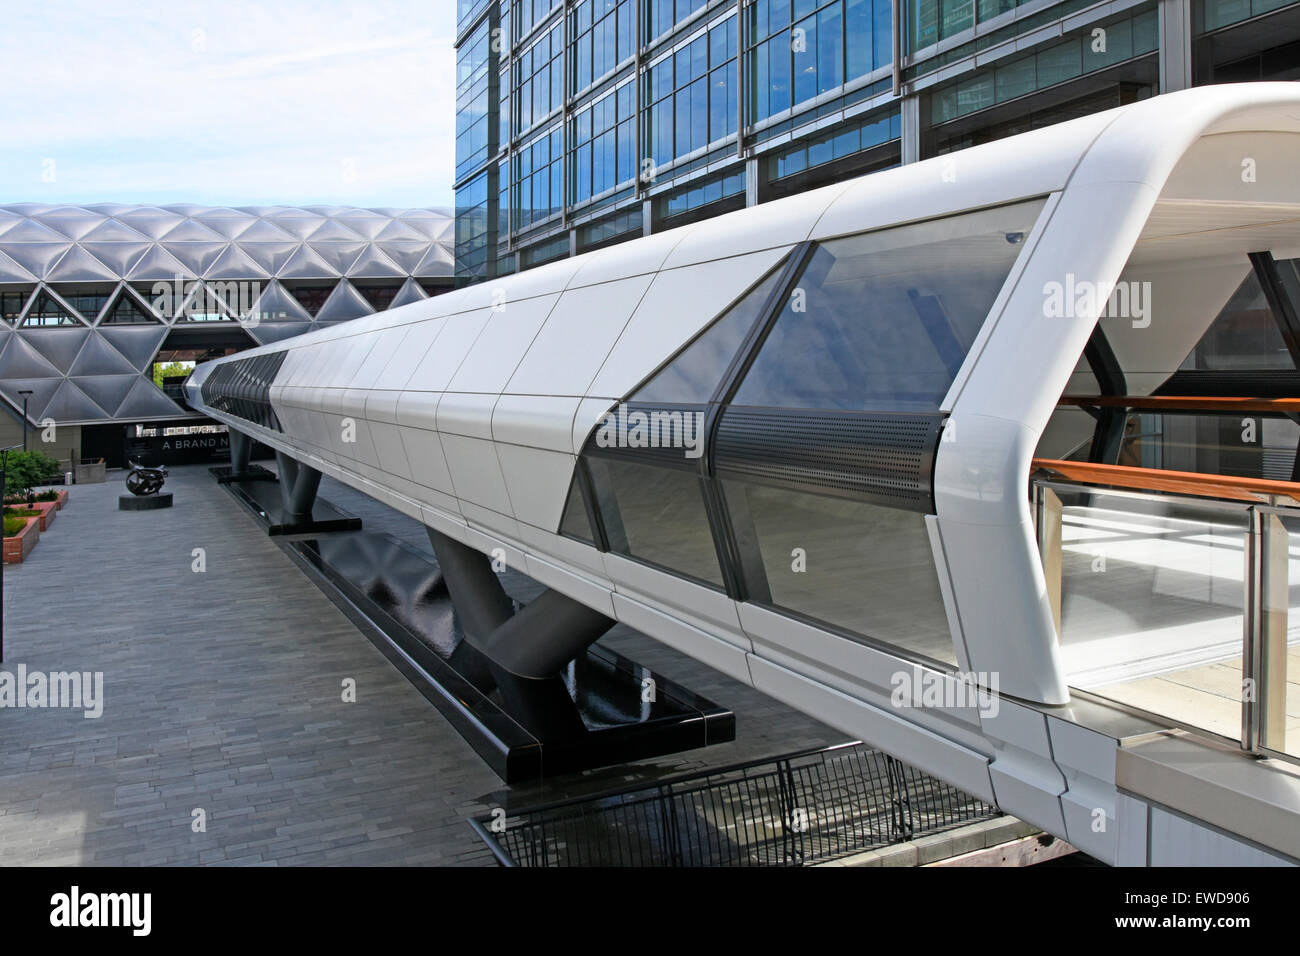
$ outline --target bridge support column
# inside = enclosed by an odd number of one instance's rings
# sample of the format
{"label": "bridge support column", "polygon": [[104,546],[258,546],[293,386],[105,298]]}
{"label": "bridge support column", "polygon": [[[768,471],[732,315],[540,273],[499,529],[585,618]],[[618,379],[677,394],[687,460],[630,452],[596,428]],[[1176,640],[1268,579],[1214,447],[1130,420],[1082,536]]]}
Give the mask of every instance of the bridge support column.
{"label": "bridge support column", "polygon": [[293,519],[310,519],[321,477],[320,472],[310,466],[302,465],[283,452],[277,451],[276,456],[283,505],[287,517]]}
{"label": "bridge support column", "polygon": [[468,641],[495,665],[514,677],[543,681],[557,675],[565,666],[613,626],[616,621],[550,588],[516,614],[487,555],[430,528],[428,534]]}
{"label": "bridge support column", "polygon": [[249,469],[252,446],[252,442],[249,436],[231,429],[229,433],[231,460],[231,475],[240,475],[246,473]]}

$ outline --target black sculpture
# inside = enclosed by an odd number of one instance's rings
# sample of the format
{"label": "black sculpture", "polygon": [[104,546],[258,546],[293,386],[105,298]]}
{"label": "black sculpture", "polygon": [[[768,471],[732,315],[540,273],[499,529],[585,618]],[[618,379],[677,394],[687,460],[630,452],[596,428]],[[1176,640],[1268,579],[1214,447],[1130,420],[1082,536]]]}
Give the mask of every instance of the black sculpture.
{"label": "black sculpture", "polygon": [[130,461],[130,471],[126,480],[128,491],[137,496],[155,495],[162,487],[168,474],[166,468],[162,467],[155,468],[143,466],[138,461]]}

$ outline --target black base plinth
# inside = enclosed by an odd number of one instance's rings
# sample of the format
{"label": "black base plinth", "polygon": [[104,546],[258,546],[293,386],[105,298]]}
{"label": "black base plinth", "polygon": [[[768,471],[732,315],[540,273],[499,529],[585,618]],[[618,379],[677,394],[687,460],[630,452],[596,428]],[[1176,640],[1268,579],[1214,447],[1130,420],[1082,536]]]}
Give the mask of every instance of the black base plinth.
{"label": "black base plinth", "polygon": [[594,645],[556,677],[546,681],[523,680],[500,671],[466,642],[435,559],[387,534],[366,532],[292,542],[290,552],[359,624],[377,646],[436,707],[507,784],[665,755],[735,740],[735,714],[608,649]]}
{"label": "black base plinth", "polygon": [[160,492],[154,494],[140,496],[129,494],[119,496],[119,511],[149,511],[173,507],[173,495],[169,492]]}
{"label": "black base plinth", "polygon": [[278,482],[278,478],[275,473],[259,465],[251,464],[244,472],[234,472],[231,466],[219,466],[210,468],[209,473],[216,477],[219,484],[226,484],[242,482],[263,481]]}
{"label": "black base plinth", "polygon": [[[361,518],[344,511],[320,498],[316,499],[310,516],[294,515],[285,510],[278,480],[272,475],[270,480],[255,478],[248,482],[228,474],[230,469],[214,468],[210,470],[241,504],[262,522],[270,536],[284,535],[321,534],[343,531],[356,531],[362,528]],[[231,480],[222,482],[223,469]]]}

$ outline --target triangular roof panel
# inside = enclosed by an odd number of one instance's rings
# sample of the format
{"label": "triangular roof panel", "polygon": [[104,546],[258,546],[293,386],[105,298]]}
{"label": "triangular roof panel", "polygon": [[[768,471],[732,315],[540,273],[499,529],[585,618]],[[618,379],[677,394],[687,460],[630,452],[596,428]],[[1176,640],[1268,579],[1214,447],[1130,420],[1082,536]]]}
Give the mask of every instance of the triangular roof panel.
{"label": "triangular roof panel", "polygon": [[295,321],[302,322],[310,322],[312,318],[309,312],[277,281],[272,281],[266,288],[253,307],[252,314],[259,322]]}
{"label": "triangular roof panel", "polygon": [[33,423],[39,422],[42,411],[64,380],[59,377],[52,378],[18,379],[0,378],[0,392],[19,414],[20,418],[24,403],[21,391],[28,390],[33,393],[27,397],[27,412],[29,421]]}
{"label": "triangular roof panel", "polygon": [[383,252],[376,243],[368,243],[345,273],[350,277],[377,278],[402,277],[408,274]]}
{"label": "triangular roof panel", "polygon": [[118,242],[129,241],[136,242],[150,238],[137,230],[116,219],[111,218],[103,221],[78,238],[84,245],[86,241],[99,242]]}
{"label": "triangular roof panel", "polygon": [[220,241],[178,241],[164,240],[161,245],[187,266],[196,275],[202,277],[225,249],[227,244],[224,240]]}
{"label": "triangular roof panel", "polygon": [[378,232],[374,238],[381,241],[395,240],[400,239],[407,240],[426,241],[429,237],[423,233],[398,220],[390,220],[383,229]]}
{"label": "triangular roof panel", "polygon": [[102,336],[129,360],[137,370],[143,371],[149,366],[169,331],[168,327],[140,326],[101,327],[96,331]]}
{"label": "triangular roof panel", "polygon": [[454,257],[450,249],[446,248],[442,243],[435,242],[431,246],[428,253],[414,271],[415,275],[423,277],[432,277],[451,276],[454,271]]}
{"label": "triangular roof panel", "polygon": [[6,242],[65,242],[71,238],[63,232],[52,228],[31,218],[27,218],[6,230],[5,237]]}
{"label": "triangular roof panel", "polygon": [[220,280],[245,279],[249,280],[269,278],[271,273],[255,261],[236,244],[232,243],[211,265],[205,273],[205,278]]}
{"label": "triangular roof panel", "polygon": [[316,316],[316,322],[321,323],[345,321],[366,315],[373,314],[374,310],[361,294],[344,278],[337,285]]}
{"label": "triangular roof panel", "polygon": [[13,335],[8,344],[0,355],[0,384],[12,379],[25,379],[56,378],[61,376],[59,370],[39,353],[33,346],[25,342],[22,335]]}
{"label": "triangular roof panel", "polygon": [[260,344],[266,344],[283,340],[312,330],[316,327],[311,323],[294,322],[266,322],[254,327],[245,327],[255,337]]}
{"label": "triangular roof panel", "polygon": [[36,281],[36,276],[6,254],[0,252],[0,281],[7,282],[27,282]]}
{"label": "triangular roof panel", "polygon": [[98,260],[113,270],[117,276],[124,276],[138,263],[140,259],[153,245],[149,240],[130,241],[106,241],[84,240],[79,244]]}
{"label": "triangular roof panel", "polygon": [[414,278],[407,278],[404,284],[389,306],[390,309],[424,300],[428,295]]}
{"label": "triangular roof panel", "polygon": [[52,419],[57,422],[95,421],[109,418],[111,413],[104,410],[70,380],[64,380],[39,415],[40,419]]}
{"label": "triangular roof panel", "polygon": [[345,274],[362,252],[366,244],[362,242],[350,241],[319,241],[311,240],[308,245],[340,274]]}
{"label": "triangular roof panel", "polygon": [[116,375],[99,375],[80,377],[72,379],[83,392],[110,415],[114,415],[136,381],[141,377],[139,373]]}
{"label": "triangular roof panel", "polygon": [[46,276],[47,281],[65,282],[116,281],[119,277],[118,273],[97,259],[79,245],[75,245],[48,270]]}
{"label": "triangular roof panel", "polygon": [[196,277],[195,271],[158,244],[153,245],[133,265],[126,278],[132,281],[172,281],[178,276],[183,279]]}
{"label": "triangular roof panel", "polygon": [[280,228],[273,223],[261,218],[254,220],[238,237],[241,247],[244,243],[253,242],[280,241],[292,241],[296,238],[290,233]]}
{"label": "triangular roof panel", "polygon": [[71,328],[26,329],[21,333],[20,339],[35,349],[61,373],[67,375],[87,339],[92,333],[88,327]]}
{"label": "triangular roof panel", "polygon": [[131,364],[124,356],[105,341],[101,333],[91,333],[72,365],[69,374],[76,376],[118,374],[127,374],[141,371]]}
{"label": "triangular roof panel", "polygon": [[414,274],[419,265],[429,253],[432,246],[431,240],[424,238],[418,239],[398,239],[385,241],[383,245],[385,254],[396,263],[408,275]]}
{"label": "triangular roof panel", "polygon": [[277,273],[280,278],[335,278],[339,276],[339,271],[335,269],[311,247],[304,244]]}
{"label": "triangular roof panel", "polygon": [[152,239],[158,239],[184,221],[184,217],[157,207],[147,206],[117,213],[114,218],[118,219]]}
{"label": "triangular roof panel", "polygon": [[150,380],[141,377],[136,382],[117,410],[115,417],[143,419],[176,416],[184,414],[183,410],[173,402]]}
{"label": "triangular roof panel", "polygon": [[277,275],[299,248],[298,240],[288,239],[289,240],[244,242],[237,243],[240,249],[257,263],[266,275]]}
{"label": "triangular roof panel", "polygon": [[188,218],[176,224],[164,234],[161,238],[169,242],[216,241],[221,241],[227,238],[193,218]]}
{"label": "triangular roof panel", "polygon": [[56,262],[72,245],[68,240],[53,242],[37,242],[19,241],[11,242],[6,239],[0,239],[0,250],[37,278],[43,278],[51,265]]}

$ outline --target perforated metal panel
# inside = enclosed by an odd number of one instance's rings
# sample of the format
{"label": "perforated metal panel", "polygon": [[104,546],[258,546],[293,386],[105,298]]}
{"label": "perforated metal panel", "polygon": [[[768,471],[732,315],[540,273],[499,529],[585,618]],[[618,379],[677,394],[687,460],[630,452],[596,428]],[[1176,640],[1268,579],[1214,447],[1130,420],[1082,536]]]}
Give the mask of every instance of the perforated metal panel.
{"label": "perforated metal panel", "polygon": [[874,413],[836,413],[728,407],[719,422],[713,458],[717,475],[929,513],[934,511],[932,479],[934,458],[945,416]]}
{"label": "perforated metal panel", "polygon": [[269,399],[269,388],[276,376],[287,352],[281,351],[220,364],[203,383],[201,389],[202,401],[211,408],[276,431],[282,430]]}

